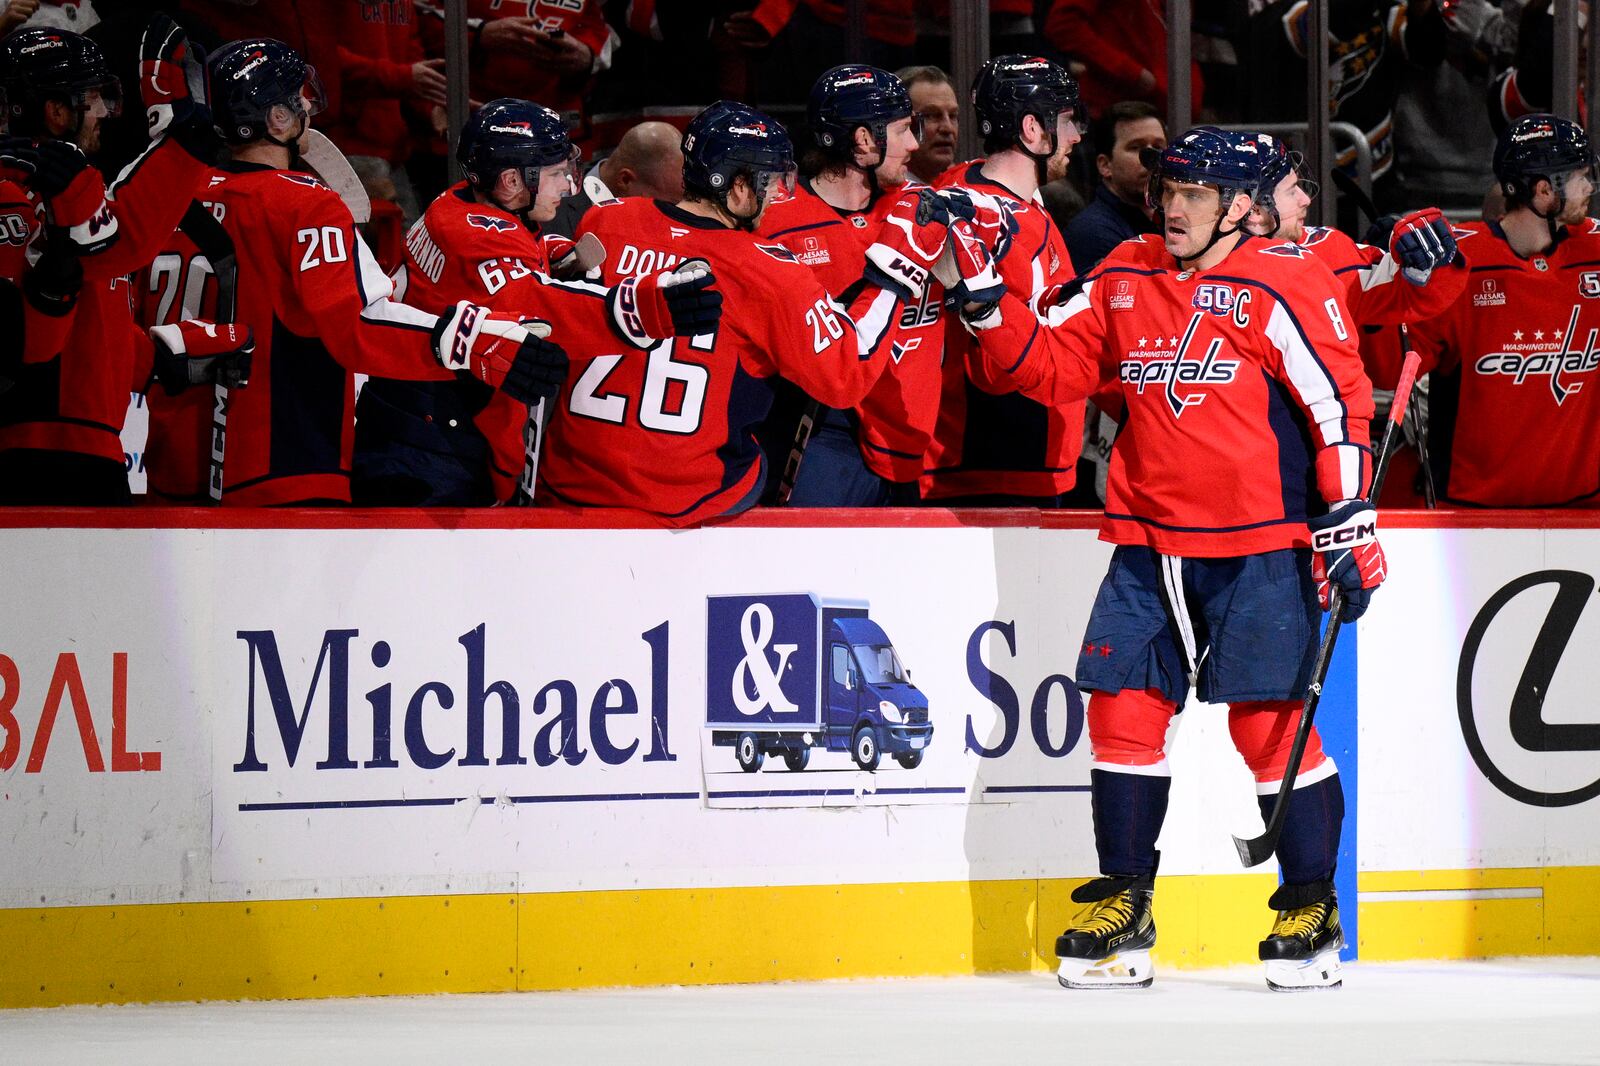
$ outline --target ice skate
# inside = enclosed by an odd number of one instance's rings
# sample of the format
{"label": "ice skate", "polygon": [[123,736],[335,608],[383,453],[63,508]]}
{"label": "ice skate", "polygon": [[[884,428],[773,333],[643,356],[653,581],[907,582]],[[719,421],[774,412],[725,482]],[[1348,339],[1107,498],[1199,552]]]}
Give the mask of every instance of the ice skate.
{"label": "ice skate", "polygon": [[1073,902],[1094,904],[1073,920],[1055,942],[1059,959],[1058,980],[1064,987],[1076,989],[1148,987],[1154,978],[1150,952],[1157,935],[1152,913],[1153,883],[1150,878],[1104,877],[1089,882],[1072,892]]}
{"label": "ice skate", "polygon": [[1279,887],[1268,904],[1279,911],[1270,935],[1259,944],[1259,957],[1264,961],[1267,985],[1273,990],[1286,992],[1340,987],[1342,980],[1340,952],[1344,944],[1335,891],[1329,882],[1320,882],[1312,885]]}

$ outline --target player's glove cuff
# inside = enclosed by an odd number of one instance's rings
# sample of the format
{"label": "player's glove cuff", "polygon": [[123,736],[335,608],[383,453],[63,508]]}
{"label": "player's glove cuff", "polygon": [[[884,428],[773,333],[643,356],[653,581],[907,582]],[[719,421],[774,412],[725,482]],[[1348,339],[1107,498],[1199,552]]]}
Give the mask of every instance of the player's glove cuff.
{"label": "player's glove cuff", "polygon": [[248,381],[255,346],[251,329],[246,325],[190,321],[151,327],[149,332],[154,345],[154,366],[156,378],[168,394],[175,395],[194,385],[215,384],[229,389],[243,387]]}
{"label": "player's glove cuff", "polygon": [[882,242],[871,245],[866,251],[867,267],[864,275],[872,283],[898,292],[909,302],[920,300],[927,287],[929,270],[912,262],[912,258]]}

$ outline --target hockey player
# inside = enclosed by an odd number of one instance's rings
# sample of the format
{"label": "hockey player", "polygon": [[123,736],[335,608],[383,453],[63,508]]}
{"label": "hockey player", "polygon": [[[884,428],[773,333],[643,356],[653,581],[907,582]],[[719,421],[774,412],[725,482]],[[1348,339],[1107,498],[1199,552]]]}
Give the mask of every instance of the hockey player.
{"label": "hockey player", "polygon": [[[467,178],[438,197],[407,236],[407,259],[397,275],[397,294],[411,307],[441,315],[461,299],[553,324],[553,339],[571,351],[648,350],[680,328],[686,336],[716,330],[720,299],[704,266],[680,276],[670,269],[627,279],[614,288],[554,281],[539,226],[553,218],[562,198],[573,193],[575,152],[559,114],[529,101],[502,98],[481,106],[463,130],[458,154]],[[374,378],[364,387],[358,409],[355,462],[355,503],[371,505],[484,505],[510,501],[524,470],[528,407],[516,399],[476,381],[416,382]]]}
{"label": "hockey player", "polygon": [[1297,156],[1279,139],[1265,133],[1245,137],[1243,144],[1253,144],[1262,157],[1262,183],[1245,227],[1251,233],[1299,245],[1324,262],[1344,284],[1346,303],[1358,327],[1396,325],[1433,316],[1452,303],[1467,284],[1467,264],[1459,254],[1451,226],[1436,207],[1418,210],[1401,217],[1392,228],[1388,250],[1359,243],[1333,227],[1305,227],[1307,211],[1316,194],[1316,185],[1300,176]]}
{"label": "hockey player", "polygon": [[[31,350],[14,388],[0,398],[0,500],[13,503],[126,504],[129,498],[120,434],[131,391],[143,391],[154,368],[175,388],[195,374],[198,381],[243,359],[246,335],[235,353],[214,351],[190,366],[195,351],[176,351],[134,326],[124,276],[150,259],[204,180],[216,143],[208,114],[169,78],[180,48],[165,32],[147,33],[142,43],[141,97],[155,113],[157,140],[121,174],[108,194],[86,156],[99,146],[101,123],[120,108],[121,92],[98,46],[83,36],[59,30],[23,29],[0,42],[0,86],[11,136],[5,155],[11,180],[0,182],[8,230],[0,251],[0,277],[20,281],[29,247],[49,250],[31,272],[32,282],[62,283],[64,271],[80,289],[76,310],[54,351]],[[233,339],[224,330],[208,341]]]}
{"label": "hockey player", "polygon": [[606,249],[603,277],[607,284],[699,257],[713,265],[724,297],[724,313],[717,331],[656,346],[646,361],[603,351],[578,356],[556,410],[540,475],[540,498],[586,506],[629,507],[679,526],[745,510],[755,502],[765,482],[765,464],[752,432],[772,406],[771,377],[781,374],[828,407],[852,407],[869,392],[888,361],[903,304],[919,300],[944,241],[945,226],[932,193],[904,202],[883,221],[847,306],[834,301],[813,273],[786,248],[753,237],[770,203],[794,189],[793,145],[780,123],[741,104],[721,101],[700,112],[688,125],[684,139],[686,197],[676,205],[636,198],[598,206],[585,216],[579,234],[594,234]]}
{"label": "hockey player", "polygon": [[[907,180],[908,160],[920,139],[920,120],[914,119],[909,94],[897,77],[876,67],[851,63],[826,71],[812,88],[806,120],[814,145],[801,159],[802,173],[793,196],[769,207],[758,233],[787,247],[801,262],[811,267],[836,301],[861,279],[867,250],[888,215],[927,186]],[[943,349],[942,286],[931,280],[919,301],[906,305],[890,362],[870,392],[854,410],[804,411],[808,426],[818,417],[787,501],[792,506],[875,506],[917,503],[917,483],[938,410]],[[776,464],[786,463],[795,438],[786,420],[779,420],[771,445]]]}
{"label": "hockey player", "polygon": [[415,380],[451,380],[459,370],[526,403],[551,393],[565,372],[566,358],[558,347],[465,301],[439,317],[392,301],[393,287],[354,228],[349,210],[332,190],[292,167],[322,98],[316,73],[295,51],[277,40],[257,39],[232,43],[209,58],[206,69],[211,103],[233,157],[221,167],[227,179],[207,191],[237,267],[235,320],[253,326],[258,344],[253,386],[219,404],[225,413],[225,439],[211,457],[210,492],[225,505],[349,503],[355,372]]}
{"label": "hockey player", "polygon": [[[1170,789],[1163,737],[1194,685],[1202,701],[1228,703],[1230,733],[1254,775],[1264,812],[1279,789],[1315,654],[1318,602],[1328,606],[1331,581],[1346,594],[1344,621],[1360,617],[1385,572],[1373,507],[1365,500],[1371,468],[1367,429],[1373,405],[1337,280],[1297,245],[1250,239],[1242,229],[1259,177],[1258,156],[1218,130],[1191,130],[1163,151],[1152,172],[1152,198],[1162,211],[1163,242],[1143,244],[1137,257],[1106,264],[1042,322],[1015,296],[965,308],[989,372],[1045,404],[1073,403],[1108,382],[1121,391],[1126,427],[1114,445],[1102,538],[1118,545],[1088,621],[1076,677],[1090,697],[1093,814],[1101,877],[1076,890],[1073,900],[1091,905],[1057,940],[1061,982],[1072,988],[1149,984],[1156,846]],[[1312,732],[1277,851],[1284,882],[1270,900],[1279,917],[1259,950],[1274,989],[1336,985],[1342,936],[1332,882],[1344,802],[1335,767]],[[980,290],[990,268],[956,222],[951,242],[967,285]]]}
{"label": "hockey player", "polygon": [[[973,84],[973,103],[988,158],[957,166],[940,181],[940,188],[959,188],[978,205],[980,229],[1008,291],[1027,303],[1052,286],[1072,280],[1075,272],[1063,239],[1037,196],[1040,185],[1065,175],[1071,149],[1081,138],[1082,107],[1076,82],[1061,66],[1040,57],[1005,54],[987,62]],[[941,400],[921,486],[924,499],[944,504],[964,503],[1058,505],[1060,496],[1073,488],[1082,440],[1083,404],[1049,406],[1028,398],[987,371],[973,340],[956,325],[947,331]]]}
{"label": "hockey player", "polygon": [[[1500,223],[1466,223],[1457,234],[1473,265],[1466,291],[1436,318],[1419,323],[1410,333],[1430,379],[1428,449],[1439,498],[1461,505],[1495,507],[1600,506],[1600,385],[1594,384],[1600,353],[1600,222],[1586,217],[1595,187],[1595,158],[1587,133],[1575,123],[1545,113],[1520,118],[1499,135],[1493,169],[1509,210]],[[1538,448],[1540,462],[1510,462],[1505,445],[1510,439]],[[1372,367],[1377,385],[1391,387],[1399,367]]]}

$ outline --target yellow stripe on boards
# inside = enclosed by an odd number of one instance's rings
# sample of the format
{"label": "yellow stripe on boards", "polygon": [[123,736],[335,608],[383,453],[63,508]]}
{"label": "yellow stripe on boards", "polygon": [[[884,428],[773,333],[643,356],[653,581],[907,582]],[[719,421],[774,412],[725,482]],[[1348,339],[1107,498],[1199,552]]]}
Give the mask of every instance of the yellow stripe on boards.
{"label": "yellow stripe on boards", "polygon": [[[962,974],[1054,970],[1053,941],[1075,909],[1069,894],[1083,879],[1028,880],[261,901],[1,910],[0,1007],[211,999],[298,998]],[[1361,904],[1361,954],[1368,959],[1460,958],[1496,954],[1600,954],[1600,867],[1362,874],[1363,891],[1410,892],[1540,888],[1537,899],[1414,900]],[[1257,943],[1271,926],[1272,874],[1161,876],[1156,887],[1157,969],[1208,967],[1255,962]]]}

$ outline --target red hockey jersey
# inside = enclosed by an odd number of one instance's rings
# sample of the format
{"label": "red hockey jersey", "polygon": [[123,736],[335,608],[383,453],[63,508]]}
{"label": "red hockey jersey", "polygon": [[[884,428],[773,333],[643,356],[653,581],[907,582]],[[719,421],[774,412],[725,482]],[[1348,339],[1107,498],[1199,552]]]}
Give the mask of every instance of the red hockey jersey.
{"label": "red hockey jersey", "polygon": [[765,481],[765,466],[753,431],[771,408],[771,377],[779,373],[822,403],[839,409],[854,406],[869,392],[888,361],[902,301],[895,292],[866,284],[847,309],[835,304],[817,277],[788,250],[660,201],[634,198],[598,205],[584,215],[579,233],[593,233],[607,249],[602,279],[609,285],[699,257],[711,263],[724,301],[717,333],[662,342],[648,353],[568,351],[573,363],[552,421],[540,471],[539,497],[577,505],[636,508],[681,526],[741,510],[753,504]]}
{"label": "red hockey jersey", "polygon": [[[117,223],[117,240],[103,252],[82,258],[84,281],[64,344],[51,357],[24,367],[14,388],[0,396],[0,450],[16,448],[74,452],[122,462],[125,456],[120,438],[131,391],[142,390],[150,377],[153,348],[148,336],[135,325],[131,304],[132,292],[127,275],[149,261],[177,224],[193,196],[202,189],[210,168],[171,138],[156,142],[128,166],[107,191],[108,204]],[[12,183],[0,181],[0,223],[7,227],[8,240],[0,244],[0,276],[20,283],[28,243],[41,224],[37,197]],[[19,242],[14,231],[25,223],[30,233]]]}
{"label": "red hockey jersey", "polygon": [[[1429,395],[1429,446],[1441,498],[1470,505],[1504,507],[1600,505],[1600,346],[1600,219],[1561,229],[1553,249],[1525,260],[1513,252],[1498,224],[1473,222],[1458,229],[1458,240],[1473,262],[1467,289],[1444,313],[1411,329],[1424,371],[1433,370]],[[1396,370],[1374,368],[1380,385],[1392,385]],[[1537,459],[1516,458],[1518,448]]]}
{"label": "red hockey jersey", "polygon": [[1079,295],[1049,309],[1046,323],[1010,294],[977,332],[983,357],[992,371],[1043,402],[1072,403],[1110,382],[1119,388],[1127,412],[1111,456],[1102,540],[1141,545],[1175,556],[1230,557],[1309,544],[1306,517],[1319,509],[1312,486],[1329,502],[1359,497],[1370,479],[1369,425],[1373,402],[1339,284],[1322,263],[1298,245],[1247,238],[1217,266],[1205,272],[1179,271],[1157,235],[1149,235],[1128,255],[1088,276]]}
{"label": "red hockey jersey", "polygon": [[[946,330],[942,391],[933,440],[927,456],[922,484],[923,498],[997,494],[1030,497],[1053,497],[1073,489],[1082,441],[1084,406],[1080,399],[1063,405],[1043,405],[1015,391],[1015,386],[988,370],[974,340],[951,315]],[[940,187],[960,187],[992,200],[1011,218],[1015,232],[1003,237],[988,231],[983,236],[996,252],[996,266],[1009,292],[1027,304],[1050,287],[1072,280],[1075,274],[1064,240],[1038,200],[1022,200],[1004,186],[982,176],[980,159],[946,172],[939,180]]]}
{"label": "red hockey jersey", "polygon": [[[866,466],[883,479],[902,484],[919,480],[937,416],[942,384],[941,367],[944,346],[943,287],[930,278],[922,299],[903,306],[898,336],[890,351],[890,362],[874,387],[855,409],[859,427],[858,441]],[[837,299],[863,276],[866,252],[884,219],[905,196],[915,197],[923,185],[912,181],[879,197],[862,212],[834,209],[802,180],[792,198],[771,205],[762,220],[761,235],[784,245],[803,263],[813,268],[826,290]]]}
{"label": "red hockey jersey", "polygon": [[[442,314],[460,299],[553,324],[552,341],[563,346],[572,357],[580,352],[626,351],[613,328],[603,286],[561,282],[549,277],[545,245],[519,218],[494,206],[477,203],[464,181],[437,197],[407,236],[406,260],[396,277],[398,298],[430,314]],[[498,501],[510,500],[523,473],[528,406],[495,389],[473,421],[489,444],[491,473]],[[481,382],[462,383],[468,388],[487,389]]]}
{"label": "red hockey jersey", "polygon": [[1389,325],[1413,322],[1436,315],[1453,303],[1466,285],[1468,274],[1466,256],[1461,254],[1452,265],[1435,269],[1425,285],[1418,286],[1406,280],[1394,259],[1383,248],[1358,243],[1341,231],[1326,227],[1309,227],[1301,245],[1326,264],[1345,286],[1345,301],[1356,323],[1362,326]]}
{"label": "red hockey jersey", "polygon": [[354,371],[407,380],[448,380],[454,376],[437,361],[429,335],[436,318],[391,300],[393,286],[355,230],[348,209],[334,192],[306,174],[235,161],[221,168],[229,174],[220,189],[221,221],[233,243],[238,265],[236,321],[252,326],[256,345],[249,385],[232,393],[228,412],[222,501],[230,505],[280,505],[316,500],[348,501],[353,441]]}
{"label": "red hockey jersey", "polygon": [[[208,502],[206,480],[210,454],[214,389],[193,387],[173,396],[155,387],[147,394],[148,432],[144,455],[147,490],[154,502],[179,501],[197,503]],[[135,315],[142,328],[194,319],[216,320],[217,283],[211,263],[179,226],[148,265],[134,276]],[[195,204],[214,217],[221,211],[219,185],[228,178],[225,172],[213,171]]]}

